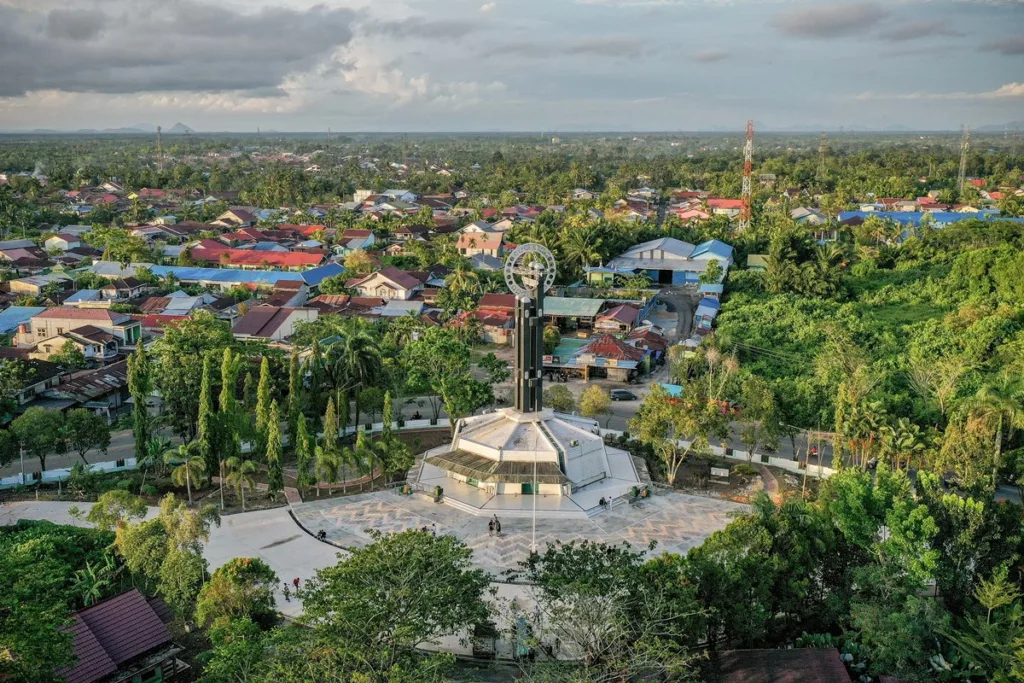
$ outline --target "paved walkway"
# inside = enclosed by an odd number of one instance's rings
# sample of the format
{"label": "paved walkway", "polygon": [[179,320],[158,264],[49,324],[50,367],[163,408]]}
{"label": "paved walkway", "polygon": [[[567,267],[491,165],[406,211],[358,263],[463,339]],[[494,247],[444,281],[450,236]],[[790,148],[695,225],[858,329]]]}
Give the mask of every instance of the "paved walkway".
{"label": "paved walkway", "polygon": [[[447,505],[434,503],[425,496],[403,496],[393,491],[379,491],[338,499],[314,500],[292,507],[296,519],[313,534],[323,529],[332,543],[345,548],[361,547],[370,542],[369,530],[391,532],[427,527],[441,534],[453,534],[473,549],[475,564],[499,578],[528,556],[533,536],[532,520],[528,517],[503,518],[501,537],[488,536],[487,518],[470,515]],[[614,544],[626,542],[638,549],[645,549],[652,540],[657,542],[656,552],[683,553],[702,542],[713,532],[725,527],[736,514],[746,510],[746,506],[732,502],[674,492],[661,493],[634,506],[625,505],[586,520],[575,519],[537,518],[536,538],[539,548],[548,543],[587,539]]]}

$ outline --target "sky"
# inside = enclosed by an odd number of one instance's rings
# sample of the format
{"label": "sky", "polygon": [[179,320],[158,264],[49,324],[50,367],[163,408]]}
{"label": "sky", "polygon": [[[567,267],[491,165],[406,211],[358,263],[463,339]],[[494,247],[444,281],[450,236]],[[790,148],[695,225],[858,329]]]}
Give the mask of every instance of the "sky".
{"label": "sky", "polygon": [[749,117],[764,129],[910,128],[947,130],[1024,120],[1024,0],[891,0],[835,3],[810,0],[247,0],[0,0],[0,130],[104,128],[182,122],[198,131],[463,131],[614,131],[742,129]]}

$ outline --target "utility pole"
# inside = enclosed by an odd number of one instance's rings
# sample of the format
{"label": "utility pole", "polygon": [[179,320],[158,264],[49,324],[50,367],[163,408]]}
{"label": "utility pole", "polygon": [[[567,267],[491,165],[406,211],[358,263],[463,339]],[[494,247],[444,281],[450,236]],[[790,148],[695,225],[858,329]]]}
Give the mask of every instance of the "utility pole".
{"label": "utility pole", "polygon": [[327,135],[327,151],[331,150],[330,149],[331,143],[331,130],[332,129],[328,128]]}
{"label": "utility pole", "polygon": [[744,230],[749,229],[751,218],[751,185],[754,129],[754,120],[748,120],[746,130],[746,141],[744,149],[744,163],[741,195],[742,201],[741,217],[739,227],[740,230]]}
{"label": "utility pole", "polygon": [[960,161],[958,177],[958,184],[959,200],[963,200],[966,178],[967,157],[970,147],[970,133],[968,127],[964,126],[960,145]]}

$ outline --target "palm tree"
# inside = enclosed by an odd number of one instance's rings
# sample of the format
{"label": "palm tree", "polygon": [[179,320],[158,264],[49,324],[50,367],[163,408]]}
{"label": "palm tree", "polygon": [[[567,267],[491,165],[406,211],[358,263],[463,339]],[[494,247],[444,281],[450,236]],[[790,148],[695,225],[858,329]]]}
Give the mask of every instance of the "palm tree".
{"label": "palm tree", "polygon": [[926,448],[925,438],[920,427],[906,418],[899,418],[894,425],[887,425],[882,428],[883,434],[882,440],[886,452],[893,460],[892,464],[896,470],[901,470],[901,457],[905,455],[907,468],[909,470],[914,456],[923,452]]}
{"label": "palm tree", "polygon": [[321,446],[317,446],[315,450],[315,462],[314,467],[317,480],[317,497],[320,497],[320,483],[326,481],[329,485],[329,495],[333,495],[333,484],[336,480],[340,463],[337,455],[330,450],[325,449]]}
{"label": "palm tree", "polygon": [[447,286],[455,293],[468,292],[472,294],[478,290],[479,284],[479,277],[477,273],[473,271],[467,260],[461,259],[455,266],[451,272],[445,279]]}
{"label": "palm tree", "polygon": [[575,274],[581,271],[585,267],[601,259],[600,245],[604,242],[599,230],[594,225],[579,225],[570,228],[563,233],[559,244],[563,259],[571,266],[570,272]]}
{"label": "palm tree", "polygon": [[178,486],[185,485],[187,489],[189,506],[193,505],[191,492],[193,480],[199,481],[206,472],[206,461],[200,454],[196,454],[190,444],[182,444],[175,450],[169,450],[164,453],[164,463],[175,466],[171,474],[172,482]]}
{"label": "palm tree", "polygon": [[225,479],[226,483],[234,488],[241,501],[242,512],[245,508],[244,494],[246,488],[251,490],[255,488],[255,480],[253,476],[258,470],[256,463],[251,460],[244,460],[237,456],[233,456],[225,461],[224,465],[228,473]]}
{"label": "palm tree", "polygon": [[163,463],[163,453],[170,449],[171,445],[171,440],[165,437],[154,436],[146,442],[146,450],[141,459],[137,462],[137,466],[143,470],[143,476],[140,485],[140,495],[144,487],[146,475],[151,467],[158,466]]}
{"label": "palm tree", "polygon": [[75,588],[82,600],[84,606],[88,607],[102,599],[104,594],[111,587],[111,581],[106,566],[96,570],[87,560],[85,569],[75,571]]}
{"label": "palm tree", "polygon": [[[336,389],[351,389],[372,386],[380,376],[382,371],[382,360],[377,340],[368,332],[365,320],[355,317],[346,318],[340,333],[342,340],[332,345],[328,351],[326,362],[327,368]],[[356,425],[360,415],[359,394],[356,392]]]}
{"label": "palm tree", "polygon": [[992,468],[992,480],[993,486],[997,485],[997,478],[1000,461],[1004,429],[1011,434],[1014,428],[1024,428],[1024,382],[1017,378],[1004,373],[995,380],[987,383],[981,387],[968,403],[968,409],[973,416],[983,420],[988,424],[995,427],[995,439]]}

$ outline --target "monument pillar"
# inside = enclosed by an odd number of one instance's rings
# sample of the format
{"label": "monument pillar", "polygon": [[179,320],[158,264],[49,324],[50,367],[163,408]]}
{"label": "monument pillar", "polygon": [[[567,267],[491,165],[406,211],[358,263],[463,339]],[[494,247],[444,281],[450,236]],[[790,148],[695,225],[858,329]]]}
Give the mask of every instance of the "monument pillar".
{"label": "monument pillar", "polygon": [[529,299],[525,300],[521,297],[517,297],[516,304],[515,335],[514,339],[516,350],[514,371],[515,379],[515,408],[522,412],[537,412],[542,409],[543,340],[543,292],[537,288]]}

